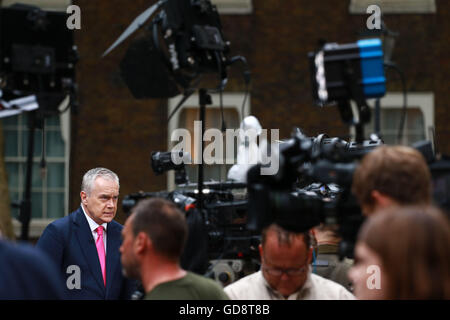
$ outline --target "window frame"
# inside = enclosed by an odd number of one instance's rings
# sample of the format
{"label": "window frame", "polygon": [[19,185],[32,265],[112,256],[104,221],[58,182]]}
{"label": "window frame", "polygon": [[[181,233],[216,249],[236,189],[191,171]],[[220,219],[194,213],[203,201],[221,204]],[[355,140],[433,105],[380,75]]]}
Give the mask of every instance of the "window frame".
{"label": "window frame", "polygon": [[219,14],[223,15],[240,14],[240,15],[251,14],[253,11],[253,7],[252,0],[211,0],[212,4],[217,6],[217,7]]}
{"label": "window frame", "polygon": [[[62,138],[65,144],[64,149],[65,153],[64,158],[64,213],[63,217],[68,215],[69,201],[69,180],[70,158],[70,119],[71,117],[70,112],[70,108],[64,112],[65,113],[60,114],[60,125]],[[39,238],[46,226],[59,218],[32,218],[30,222],[29,229],[29,238]],[[12,217],[12,221],[14,232],[16,237],[20,237],[21,231],[21,223],[17,219]],[[65,105],[69,102],[68,97],[62,102],[61,106]],[[24,182],[25,177],[20,177]],[[33,163],[36,158],[34,156]]]}
{"label": "window frame", "polygon": [[[430,132],[430,128],[435,128],[435,119],[434,96],[434,92],[411,92],[407,94],[407,108],[412,107],[420,109],[424,118],[425,139],[429,140],[433,139]],[[403,92],[387,92],[385,96],[380,99],[380,109],[388,108],[403,109]],[[374,117],[374,108],[376,99],[370,99],[366,101],[370,108],[372,117]],[[350,130],[351,137],[355,137],[355,132],[353,127],[351,127]],[[351,103],[353,108],[357,108],[353,100]],[[373,128],[369,128],[369,132],[373,132]],[[406,125],[403,129],[405,134]]]}
{"label": "window frame", "polygon": [[350,0],[349,9],[349,14],[367,14],[366,9],[371,5],[377,5],[380,7],[382,14],[434,14],[437,12],[436,1],[434,0],[408,0],[408,2],[404,0]]}
{"label": "window frame", "polygon": [[1,1],[1,7],[7,7],[16,3],[20,3],[25,4],[37,6],[44,10],[53,11],[66,11],[67,7],[71,5],[73,1],[69,0],[23,0],[17,1],[19,0],[5,0]]}
{"label": "window frame", "polygon": [[[223,92],[222,97],[224,109],[234,109],[238,112],[239,118],[239,123],[242,121],[243,117],[250,115],[251,95],[249,91],[243,110],[243,116],[241,109],[245,94],[245,92]],[[167,142],[168,150],[170,150],[176,143],[170,141],[172,132],[177,129],[182,110],[186,108],[199,108],[199,97],[197,93],[189,97],[171,119],[168,124],[168,131]],[[214,108],[219,110],[220,106],[220,93],[210,94],[212,100],[212,104],[206,106],[206,109]],[[173,171],[169,171],[167,174],[167,191],[174,191],[176,186],[174,181],[175,175]],[[180,95],[168,100],[168,114],[172,113],[178,103],[184,96]]]}

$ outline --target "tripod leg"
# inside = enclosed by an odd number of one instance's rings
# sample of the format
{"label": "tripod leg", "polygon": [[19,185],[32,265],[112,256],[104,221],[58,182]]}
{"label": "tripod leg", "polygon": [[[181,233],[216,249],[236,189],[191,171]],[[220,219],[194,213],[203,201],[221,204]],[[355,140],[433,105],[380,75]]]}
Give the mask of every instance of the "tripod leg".
{"label": "tripod leg", "polygon": [[29,112],[29,126],[27,158],[26,174],[24,196],[20,206],[20,212],[19,219],[21,223],[21,235],[20,239],[23,241],[28,241],[29,229],[29,225],[31,218],[32,213],[31,202],[31,190],[32,172],[33,164],[34,142],[34,138],[36,126],[36,111]]}

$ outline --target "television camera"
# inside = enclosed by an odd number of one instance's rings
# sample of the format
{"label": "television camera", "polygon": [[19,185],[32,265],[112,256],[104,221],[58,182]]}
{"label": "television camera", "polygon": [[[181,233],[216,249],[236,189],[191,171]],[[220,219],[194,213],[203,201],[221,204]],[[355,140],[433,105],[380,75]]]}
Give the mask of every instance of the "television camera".
{"label": "television camera", "polygon": [[358,230],[363,220],[359,206],[350,191],[352,182],[353,173],[356,168],[358,160],[373,149],[382,144],[382,140],[365,140],[361,143],[347,142],[339,138],[330,138],[323,134],[316,137],[307,137],[297,128],[293,133],[291,138],[280,145],[279,159],[280,167],[278,173],[270,176],[260,174],[260,165],[256,165],[249,170],[247,179],[248,201],[248,229],[256,231],[260,231],[272,223],[276,223],[285,229],[294,232],[304,232],[321,223],[339,226],[339,231],[342,237],[340,256],[352,257],[354,244]]}
{"label": "television camera", "polygon": [[[127,195],[122,202],[123,211],[128,215],[139,200],[147,198],[160,197],[174,202],[186,216],[189,229],[189,234],[186,246],[181,259],[181,264],[185,269],[209,276],[225,285],[230,283],[249,273],[256,271],[259,265],[258,254],[259,235],[247,229],[247,200],[245,194],[241,192],[246,189],[246,184],[231,182],[205,182],[203,192],[203,210],[198,207],[200,199],[197,184],[187,182],[184,163],[177,165],[172,162],[172,152],[152,152],[151,165],[154,172],[158,174],[172,170],[176,171],[177,190],[170,192],[166,191],[158,192],[143,192]],[[185,152],[184,158],[188,158]]]}
{"label": "television camera", "polygon": [[[320,106],[337,105],[343,122],[355,128],[355,142],[348,142],[338,138],[331,138],[323,134],[313,138],[305,136],[299,129],[295,129],[291,138],[280,145],[279,156],[279,172],[271,176],[260,175],[260,164],[249,170],[247,179],[248,185],[248,229],[259,230],[275,222],[289,231],[304,232],[321,223],[338,225],[342,239],[340,251],[340,256],[353,257],[353,248],[357,233],[363,219],[359,206],[351,193],[352,176],[357,164],[357,160],[383,142],[375,135],[369,140],[364,139],[364,125],[370,121],[370,110],[365,99],[384,96],[386,90],[384,73],[382,45],[380,39],[366,39],[350,44],[325,43],[316,51],[308,54],[311,74],[312,94],[315,103]],[[356,109],[351,108],[350,100],[356,101]]]}

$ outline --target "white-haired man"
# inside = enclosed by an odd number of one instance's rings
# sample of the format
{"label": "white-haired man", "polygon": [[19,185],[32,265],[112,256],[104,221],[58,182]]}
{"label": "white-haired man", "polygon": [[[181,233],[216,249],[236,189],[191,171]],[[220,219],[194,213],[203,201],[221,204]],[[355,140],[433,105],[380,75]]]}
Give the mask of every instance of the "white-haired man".
{"label": "white-haired man", "polygon": [[116,213],[119,194],[119,178],[113,171],[103,168],[94,168],[85,173],[82,183],[80,195],[81,199],[81,204],[79,208],[66,217],[57,220],[47,226],[37,244],[44,251],[54,260],[62,272],[68,299],[129,299],[134,289],[134,283],[123,277],[119,249],[121,245],[121,231],[123,226],[113,220]]}

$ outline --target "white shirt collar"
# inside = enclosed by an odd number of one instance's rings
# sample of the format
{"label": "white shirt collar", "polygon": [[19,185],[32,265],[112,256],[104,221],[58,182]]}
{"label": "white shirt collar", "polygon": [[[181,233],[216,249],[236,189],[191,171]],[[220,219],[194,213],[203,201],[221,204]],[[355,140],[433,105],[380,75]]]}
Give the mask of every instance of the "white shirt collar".
{"label": "white shirt collar", "polygon": [[267,281],[264,276],[262,270],[260,270],[260,275],[265,286],[271,295],[275,296],[276,297],[281,300],[297,300],[306,295],[310,290],[312,285],[311,280],[311,269],[309,266],[308,269],[307,278],[304,284],[300,289],[293,293],[288,297],[286,298],[277,291],[272,288]]}
{"label": "white shirt collar", "polygon": [[[87,220],[91,230],[91,232],[94,232],[100,225],[95,222],[86,212],[83,205],[81,203],[81,207],[84,214]],[[107,228],[107,223],[100,224],[103,228],[105,232]]]}

